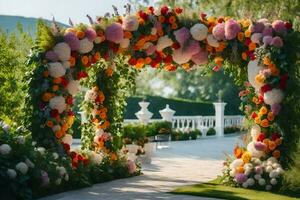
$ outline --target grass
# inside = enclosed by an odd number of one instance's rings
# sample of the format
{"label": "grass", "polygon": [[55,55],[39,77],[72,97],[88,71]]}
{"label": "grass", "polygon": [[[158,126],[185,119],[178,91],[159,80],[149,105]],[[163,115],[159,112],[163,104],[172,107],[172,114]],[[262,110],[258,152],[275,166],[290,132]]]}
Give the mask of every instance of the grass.
{"label": "grass", "polygon": [[206,183],[188,186],[185,186],[178,188],[171,192],[171,193],[176,194],[189,195],[207,197],[226,199],[235,200],[291,200],[300,199],[300,196],[299,198],[287,196],[280,194],[273,193],[269,192],[253,190],[250,189],[236,188],[222,185],[216,180]]}

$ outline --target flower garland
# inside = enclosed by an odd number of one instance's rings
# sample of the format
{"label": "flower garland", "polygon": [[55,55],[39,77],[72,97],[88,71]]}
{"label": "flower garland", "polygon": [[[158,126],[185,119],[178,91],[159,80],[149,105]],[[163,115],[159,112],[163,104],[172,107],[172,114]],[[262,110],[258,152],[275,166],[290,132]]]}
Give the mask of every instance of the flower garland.
{"label": "flower garland", "polygon": [[[287,63],[275,58],[283,56],[280,48],[284,47],[284,40],[293,30],[289,22],[277,20],[272,23],[265,19],[254,21],[248,19],[236,20],[226,17],[208,17],[202,13],[196,21],[189,25],[184,25],[180,18],[182,8],[171,9],[165,6],[159,9],[151,7],[144,11],[139,11],[133,16],[127,6],[127,14],[121,17],[117,12],[114,18],[100,18],[95,22],[91,21],[91,26],[80,25],[62,30],[56,30],[53,36],[55,44],[42,53],[43,62],[42,73],[44,78],[41,82],[42,93],[39,101],[41,117],[45,120],[41,126],[50,128],[57,139],[63,143],[67,150],[71,144],[71,135],[70,128],[74,120],[74,114],[71,108],[73,104],[73,96],[79,91],[80,79],[88,77],[87,69],[102,59],[110,63],[115,55],[122,54],[128,57],[128,63],[138,69],[148,66],[155,68],[163,68],[168,71],[173,71],[180,67],[188,71],[196,68],[200,65],[211,63],[208,67],[218,72],[224,66],[225,61],[237,63],[241,66],[236,68],[233,75],[238,76],[246,71],[244,67],[248,65],[248,73],[249,87],[241,93],[242,98],[249,104],[244,106],[246,116],[253,124],[251,130],[252,140],[246,148],[236,148],[236,159],[229,167],[230,175],[235,182],[247,187],[253,185],[252,179],[248,181],[254,169],[259,166],[266,172],[271,174],[274,170],[280,171],[274,178],[282,174],[281,166],[278,162],[280,158],[280,145],[284,137],[275,122],[280,110],[288,78]],[[86,98],[91,104],[92,121],[95,125],[95,132],[94,143],[96,151],[106,151],[112,136],[104,131],[109,127],[108,108],[103,107],[104,93],[95,87],[87,92]],[[105,72],[107,77],[111,77],[115,67],[108,67]],[[262,180],[258,179],[259,185],[264,185]],[[264,166],[264,161],[273,169]],[[272,187],[268,183],[267,190]],[[276,186],[274,179],[271,184]],[[261,176],[261,170],[257,170]]]}

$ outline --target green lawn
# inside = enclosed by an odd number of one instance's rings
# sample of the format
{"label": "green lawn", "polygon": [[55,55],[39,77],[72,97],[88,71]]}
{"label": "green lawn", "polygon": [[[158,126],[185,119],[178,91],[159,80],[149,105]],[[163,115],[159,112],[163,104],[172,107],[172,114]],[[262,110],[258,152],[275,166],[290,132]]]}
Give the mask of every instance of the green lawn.
{"label": "green lawn", "polygon": [[289,200],[300,199],[300,198],[286,196],[284,195],[261,191],[246,189],[241,188],[237,188],[226,186],[220,184],[215,181],[212,181],[212,182],[194,185],[181,187],[176,189],[170,193],[178,194],[182,194],[198,196],[209,197],[234,200]]}

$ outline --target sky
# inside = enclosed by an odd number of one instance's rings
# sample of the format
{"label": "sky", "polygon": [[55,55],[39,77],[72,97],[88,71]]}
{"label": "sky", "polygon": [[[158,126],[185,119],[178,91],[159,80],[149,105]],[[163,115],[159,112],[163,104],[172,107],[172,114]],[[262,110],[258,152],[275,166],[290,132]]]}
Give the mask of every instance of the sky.
{"label": "sky", "polygon": [[101,16],[108,12],[113,12],[112,5],[114,5],[119,8],[119,13],[122,14],[125,12],[123,7],[129,0],[0,0],[0,15],[13,15],[38,18],[40,17],[51,20],[54,15],[56,21],[68,24],[69,16],[75,24],[81,22],[88,23],[88,20],[86,16],[88,13],[94,20],[96,16]]}

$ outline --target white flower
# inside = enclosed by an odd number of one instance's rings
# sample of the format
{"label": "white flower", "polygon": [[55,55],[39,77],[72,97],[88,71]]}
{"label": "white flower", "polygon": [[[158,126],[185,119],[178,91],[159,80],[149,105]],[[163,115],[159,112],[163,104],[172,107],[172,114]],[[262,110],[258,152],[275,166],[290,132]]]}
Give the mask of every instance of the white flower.
{"label": "white flower", "polygon": [[123,38],[120,43],[120,47],[124,49],[128,47],[130,43],[130,40],[127,38]]}
{"label": "white flower", "polygon": [[32,142],[32,146],[34,146],[38,143],[35,141],[34,141]]}
{"label": "white flower", "polygon": [[66,61],[62,62],[62,64],[65,69],[69,69],[70,67],[70,62],[69,61]]}
{"label": "white flower", "polygon": [[280,167],[279,166],[276,170],[276,172],[280,175],[284,173],[284,170]]}
{"label": "white flower", "polygon": [[173,61],[177,63],[178,64],[183,64],[188,62],[192,57],[193,56],[187,53],[185,53],[185,51],[181,48],[178,49],[174,50],[172,55]]}
{"label": "white flower", "polygon": [[69,175],[67,174],[65,174],[64,179],[65,181],[69,181]]}
{"label": "white flower", "polygon": [[60,125],[56,125],[52,127],[53,132],[59,131],[61,128],[61,126]]}
{"label": "white flower", "polygon": [[103,156],[100,154],[93,152],[92,151],[91,158],[92,163],[96,164],[97,165],[101,164],[102,160],[103,160]]}
{"label": "white flower", "polygon": [[255,81],[255,77],[259,74],[260,71],[264,69],[265,68],[259,65],[258,64],[258,60],[253,60],[248,63],[248,80],[253,87],[257,90],[259,90],[263,85],[262,83],[258,83]]}
{"label": "white flower", "polygon": [[157,31],[157,28],[153,28],[155,27],[151,28],[151,35],[156,35]]}
{"label": "white flower", "polygon": [[62,166],[57,166],[56,169],[59,173],[62,178],[67,172],[66,169]]}
{"label": "white flower", "polygon": [[230,166],[230,169],[236,169],[238,167],[242,166],[244,163],[242,159],[236,159],[230,164],[229,168]]}
{"label": "white flower", "polygon": [[270,174],[269,175],[270,178],[276,178],[280,175],[279,174],[276,170],[271,170]]}
{"label": "white flower", "polygon": [[275,163],[278,163],[278,161],[275,157],[271,157],[267,159],[267,163],[268,162],[272,164]]}
{"label": "white flower", "polygon": [[77,94],[77,93],[80,89],[80,84],[78,80],[73,80],[69,81],[69,82],[67,86],[67,89],[69,93],[69,94],[73,95],[73,96]]}
{"label": "white flower", "polygon": [[281,103],[284,97],[284,95],[282,91],[282,90],[274,88],[270,91],[264,93],[264,102],[269,105],[272,105]]}
{"label": "white flower", "polygon": [[260,158],[264,156],[265,154],[265,152],[263,151],[259,151],[255,148],[254,144],[255,144],[253,141],[251,142],[247,145],[247,151],[249,151],[252,157]]}
{"label": "white flower", "polygon": [[139,26],[139,22],[137,17],[134,15],[126,15],[123,19],[123,21],[122,26],[124,30],[131,31],[135,31],[137,30]]}
{"label": "white flower", "polygon": [[270,190],[272,189],[272,186],[270,185],[266,185],[265,189],[269,191]]}
{"label": "white flower", "polygon": [[46,151],[47,150],[43,147],[38,147],[37,150],[41,155],[44,155]]}
{"label": "white flower", "polygon": [[22,145],[25,144],[25,137],[23,136],[18,136],[17,139],[17,143]]}
{"label": "white flower", "polygon": [[55,182],[56,185],[60,185],[62,180],[60,179],[62,178],[58,178]]}
{"label": "white flower", "polygon": [[25,175],[28,171],[28,165],[27,167],[26,163],[22,162],[20,162],[15,166],[16,170],[20,171],[21,173]]}
{"label": "white flower", "polygon": [[59,113],[62,113],[66,108],[67,107],[65,101],[64,97],[60,96],[57,96],[53,97],[51,100],[50,98],[49,104],[50,108],[55,109],[57,109]]}
{"label": "white flower", "polygon": [[270,181],[271,184],[273,185],[277,185],[278,182],[277,181],[275,178],[272,178]]}
{"label": "white flower", "polygon": [[57,55],[60,61],[66,61],[70,59],[71,53],[71,49],[67,43],[63,42],[56,44],[53,49],[53,50]]}
{"label": "white flower", "polygon": [[34,168],[35,166],[35,164],[31,162],[31,159],[30,161],[27,157],[25,161],[25,162],[28,167],[30,168]]}
{"label": "white flower", "polygon": [[166,35],[161,37],[158,39],[157,45],[156,48],[157,46],[157,51],[161,51],[165,48],[171,46],[173,43],[173,41]]}
{"label": "white flower", "polygon": [[62,142],[70,145],[71,147],[73,139],[72,135],[68,134],[64,134],[66,135],[62,138]]}
{"label": "white flower", "polygon": [[52,155],[55,160],[58,159],[59,155],[55,152],[53,153],[52,154]]}
{"label": "white flower", "polygon": [[84,100],[87,101],[94,101],[97,97],[97,92],[93,90],[90,90],[86,91],[86,92]]}
{"label": "white flower", "polygon": [[254,174],[254,179],[259,180],[261,179],[261,175],[260,174],[256,174],[255,176]]}
{"label": "white flower", "polygon": [[66,71],[65,67],[63,67],[63,65],[59,62],[50,62],[47,67],[49,71],[50,76],[54,78],[58,78],[65,75]]}
{"label": "white flower", "polygon": [[258,43],[259,44],[261,40],[263,35],[261,34],[263,33],[254,33],[253,35],[252,33],[251,40],[253,43]]}
{"label": "white flower", "polygon": [[249,186],[253,186],[255,184],[255,180],[252,178],[248,178],[250,179],[246,179],[248,180],[246,181]]}
{"label": "white flower", "polygon": [[156,8],[154,11],[154,15],[159,16],[161,15],[161,9],[160,8]]}
{"label": "white flower", "polygon": [[258,182],[260,186],[264,186],[266,183],[265,179],[261,178],[258,180]]}
{"label": "white flower", "polygon": [[244,188],[248,188],[249,185],[248,185],[247,181],[243,183],[242,186]]}
{"label": "white flower", "polygon": [[11,127],[7,124],[3,123],[2,126],[2,130],[3,128],[4,132],[8,132],[9,131]]}
{"label": "white flower", "polygon": [[192,36],[195,40],[200,41],[206,39],[208,33],[208,29],[205,25],[198,23],[196,24],[192,27],[191,26],[190,32]]}
{"label": "white flower", "polygon": [[272,169],[273,170],[272,166],[268,165],[265,169],[265,170],[267,173],[271,173]]}
{"label": "white flower", "polygon": [[84,54],[90,52],[93,48],[94,47],[93,42],[91,42],[87,39],[89,38],[85,38],[81,40],[80,41],[80,46],[78,51],[80,52],[78,53]]}
{"label": "white flower", "polygon": [[8,177],[11,179],[12,179],[16,178],[17,174],[15,170],[13,169],[8,169],[7,172]]}
{"label": "white flower", "polygon": [[251,127],[251,132],[250,130],[251,136],[253,141],[256,141],[257,137],[261,132],[261,130],[260,126],[259,126],[256,124]]}
{"label": "white flower", "polygon": [[217,39],[215,38],[214,37],[212,34],[208,34],[206,39],[207,39],[208,44],[213,47],[219,47],[219,43]]}
{"label": "white flower", "polygon": [[8,155],[11,151],[11,147],[7,144],[2,144],[0,147],[0,154],[4,155]]}

